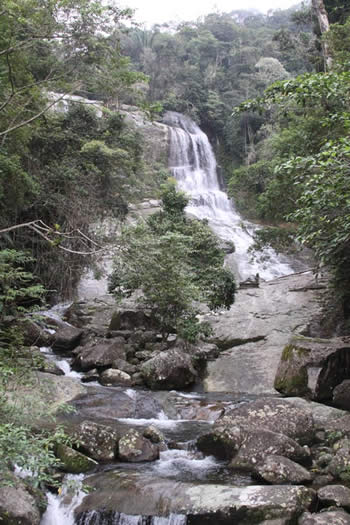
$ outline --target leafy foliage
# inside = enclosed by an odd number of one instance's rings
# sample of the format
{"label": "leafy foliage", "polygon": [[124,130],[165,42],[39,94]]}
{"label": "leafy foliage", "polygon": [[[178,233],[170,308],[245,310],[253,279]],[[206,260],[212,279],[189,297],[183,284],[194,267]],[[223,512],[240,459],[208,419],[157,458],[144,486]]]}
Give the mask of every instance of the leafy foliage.
{"label": "leafy foliage", "polygon": [[176,191],[174,182],[170,181],[162,190],[163,210],[149,217],[145,222],[126,228],[118,242],[120,248],[111,279],[111,288],[118,297],[128,296],[137,289],[142,289],[142,301],[145,306],[149,307],[160,325],[164,338],[172,330],[176,330],[187,340],[194,341],[202,330],[196,316],[197,311],[193,304],[194,301],[205,301],[211,309],[229,308],[234,301],[235,285],[233,275],[222,267],[224,254],[218,247],[216,239],[205,223],[187,219],[184,212],[187,200],[184,194]]}
{"label": "leafy foliage", "polygon": [[[332,270],[338,294],[342,295],[346,316],[349,310],[350,284],[348,270],[350,262],[350,197],[349,159],[350,145],[348,136],[350,125],[349,87],[350,79],[347,65],[348,43],[344,32],[348,22],[343,26],[334,26],[327,38],[333,44],[335,63],[332,72],[307,74],[272,84],[261,97],[244,102],[235,112],[238,119],[242,111],[266,112],[270,117],[273,132],[263,136],[259,146],[256,162],[235,172],[230,185],[233,190],[247,182],[246,190],[261,217],[278,222],[287,220],[298,225],[297,241],[313,249],[319,263]],[[340,35],[344,35],[344,42],[340,42]]]}
{"label": "leafy foliage", "polygon": [[13,477],[9,473],[16,467],[25,471],[30,478],[30,482],[35,488],[46,482],[53,482],[51,469],[59,464],[54,452],[56,444],[60,442],[65,443],[70,441],[59,426],[54,432],[39,431],[34,434],[31,425],[35,415],[48,416],[46,403],[43,407],[35,396],[24,410],[15,392],[21,384],[30,385],[31,367],[35,360],[23,359],[31,354],[23,345],[23,338],[19,322],[41,301],[44,294],[44,289],[40,284],[36,283],[33,275],[29,269],[33,259],[26,254],[12,250],[0,250],[0,416],[1,420],[0,429],[0,483],[13,483]]}

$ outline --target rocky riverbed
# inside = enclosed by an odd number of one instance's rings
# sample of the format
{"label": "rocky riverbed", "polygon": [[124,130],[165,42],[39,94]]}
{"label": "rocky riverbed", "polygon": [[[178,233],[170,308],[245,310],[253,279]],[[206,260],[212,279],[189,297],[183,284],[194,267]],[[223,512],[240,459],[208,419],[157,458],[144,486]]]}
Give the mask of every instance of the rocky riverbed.
{"label": "rocky riverbed", "polygon": [[[60,495],[50,494],[47,513],[41,519],[37,498],[28,492],[25,481],[17,480],[13,486],[0,488],[0,516],[8,523],[35,525],[69,524],[92,525],[115,523],[132,524],[239,524],[302,525],[350,523],[350,427],[349,348],[347,338],[325,338],[322,306],[327,284],[316,282],[311,272],[284,277],[239,290],[235,304],[230,311],[215,315],[203,313],[215,329],[212,338],[195,346],[184,346],[173,333],[165,344],[160,338],[150,316],[130,302],[117,307],[112,296],[77,302],[66,309],[63,321],[48,312],[41,326],[28,322],[26,338],[34,354],[40,352],[44,359],[36,376],[37,384],[20,393],[23,398],[34,389],[47,408],[47,414],[56,414],[57,420],[80,444],[72,448],[60,446],[55,452],[62,461],[61,475],[68,473],[90,488],[78,496],[65,488]],[[68,415],[57,412],[62,402],[71,404],[76,410]],[[33,425],[53,426],[50,419],[36,421],[32,412]]]}

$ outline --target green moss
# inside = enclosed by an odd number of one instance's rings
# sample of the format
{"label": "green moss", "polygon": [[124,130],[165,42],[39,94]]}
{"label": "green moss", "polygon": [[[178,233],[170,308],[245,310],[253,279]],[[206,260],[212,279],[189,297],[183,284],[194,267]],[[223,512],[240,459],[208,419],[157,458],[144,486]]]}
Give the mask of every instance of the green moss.
{"label": "green moss", "polygon": [[57,446],[56,454],[62,463],[62,468],[67,472],[76,474],[81,473],[87,472],[93,469],[97,464],[97,462],[81,453],[72,449],[65,445],[61,444]]}
{"label": "green moss", "polygon": [[275,379],[274,388],[278,391],[285,394],[292,395],[300,395],[304,394],[308,392],[308,380],[307,373],[306,369],[302,368],[299,372],[293,375],[288,375],[288,371],[283,377],[278,377]]}
{"label": "green moss", "polygon": [[295,356],[296,355],[300,358],[305,356],[309,354],[310,353],[310,349],[304,348],[300,346],[297,346],[293,344],[288,344],[284,349],[281,358],[282,361],[291,361]]}

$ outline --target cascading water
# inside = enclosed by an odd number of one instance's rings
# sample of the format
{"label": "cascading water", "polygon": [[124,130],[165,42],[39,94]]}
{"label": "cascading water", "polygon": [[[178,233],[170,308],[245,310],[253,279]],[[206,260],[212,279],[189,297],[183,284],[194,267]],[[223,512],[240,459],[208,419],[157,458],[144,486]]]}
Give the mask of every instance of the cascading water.
{"label": "cascading water", "polygon": [[235,272],[240,279],[245,279],[257,273],[263,279],[267,280],[294,272],[289,264],[285,262],[272,250],[266,250],[265,256],[267,263],[252,262],[247,249],[253,244],[252,235],[257,226],[243,220],[234,208],[226,193],[221,190],[217,174],[215,157],[212,148],[206,135],[189,117],[173,112],[167,112],[163,121],[170,127],[170,156],[169,163],[172,173],[178,184],[179,188],[189,195],[191,200],[186,209],[188,213],[200,219],[207,219],[210,226],[220,239],[233,242],[235,246],[234,259],[233,263]]}

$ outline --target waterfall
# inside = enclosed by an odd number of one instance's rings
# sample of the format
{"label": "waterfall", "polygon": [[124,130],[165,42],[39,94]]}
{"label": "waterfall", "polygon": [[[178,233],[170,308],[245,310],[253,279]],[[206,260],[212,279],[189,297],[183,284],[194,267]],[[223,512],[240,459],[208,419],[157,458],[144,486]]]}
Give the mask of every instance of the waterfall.
{"label": "waterfall", "polygon": [[169,164],[172,174],[177,181],[178,187],[190,196],[190,201],[186,209],[189,214],[200,219],[207,219],[210,226],[219,238],[225,241],[233,241],[235,248],[232,265],[239,279],[245,279],[259,273],[261,278],[267,280],[294,272],[289,264],[270,249],[264,251],[264,262],[252,261],[248,249],[253,243],[252,235],[258,226],[242,219],[235,209],[232,202],[221,188],[218,180],[215,157],[207,136],[189,117],[173,112],[167,112],[163,121],[170,127],[170,153]]}

